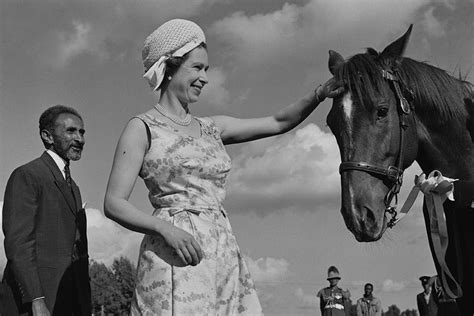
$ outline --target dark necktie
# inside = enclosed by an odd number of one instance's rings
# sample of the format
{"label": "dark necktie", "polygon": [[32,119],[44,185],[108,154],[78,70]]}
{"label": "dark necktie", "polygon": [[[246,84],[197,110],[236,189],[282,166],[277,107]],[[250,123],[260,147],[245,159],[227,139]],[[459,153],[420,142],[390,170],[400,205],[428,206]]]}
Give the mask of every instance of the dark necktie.
{"label": "dark necktie", "polygon": [[[75,213],[76,221],[76,227],[75,242],[73,247],[72,256],[72,261],[74,262],[85,256],[87,259],[87,251],[86,232],[86,224],[85,209],[80,209]],[[72,180],[69,165],[69,160],[64,167],[65,177],[67,184],[71,189],[74,199],[75,199],[74,193],[72,189]]]}
{"label": "dark necktie", "polygon": [[72,183],[70,171],[69,165],[69,161],[67,162],[66,163],[66,164],[64,168],[65,175],[65,179],[69,187],[71,187]]}

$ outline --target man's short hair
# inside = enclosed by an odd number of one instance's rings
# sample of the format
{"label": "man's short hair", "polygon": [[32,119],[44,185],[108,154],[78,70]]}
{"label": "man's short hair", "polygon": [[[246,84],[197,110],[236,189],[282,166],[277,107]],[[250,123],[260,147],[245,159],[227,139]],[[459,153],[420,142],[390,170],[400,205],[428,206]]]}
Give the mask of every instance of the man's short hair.
{"label": "man's short hair", "polygon": [[372,290],[374,288],[373,284],[369,283],[366,283],[364,286],[364,288],[368,286],[371,286]]}
{"label": "man's short hair", "polygon": [[46,130],[50,131],[54,130],[57,118],[61,114],[68,113],[76,116],[82,120],[82,118],[78,112],[74,109],[70,107],[62,105],[55,105],[45,110],[41,115],[39,119],[39,129],[40,135],[42,130]]}
{"label": "man's short hair", "polygon": [[70,107],[62,105],[55,105],[45,110],[41,115],[39,121],[39,128],[40,132],[45,129],[50,130],[54,129],[56,120],[59,115],[65,113],[73,114],[74,115],[78,117],[82,120],[82,118],[78,112],[74,109]]}

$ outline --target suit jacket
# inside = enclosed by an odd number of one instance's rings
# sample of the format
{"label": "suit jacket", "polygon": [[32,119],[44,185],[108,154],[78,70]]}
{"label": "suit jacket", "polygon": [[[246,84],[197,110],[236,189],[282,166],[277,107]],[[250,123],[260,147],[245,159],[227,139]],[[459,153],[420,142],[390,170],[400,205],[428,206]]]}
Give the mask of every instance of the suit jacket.
{"label": "suit jacket", "polygon": [[[90,287],[89,283],[85,211],[80,207],[82,203],[79,189],[75,183],[69,187],[57,165],[49,154],[44,152],[42,156],[14,170],[7,183],[4,199],[3,212],[3,229],[5,236],[5,249],[7,260],[0,295],[0,306],[4,306],[4,315],[13,315],[26,312],[32,300],[44,296],[47,307],[52,313],[57,302],[63,301],[67,294],[58,290],[61,283],[61,288],[71,292],[68,286],[72,279],[69,271],[74,270],[78,290],[76,294],[85,314],[90,314]],[[58,295],[62,298],[57,300]]]}
{"label": "suit jacket", "polygon": [[426,303],[423,292],[417,295],[417,303],[418,309],[420,316],[437,316],[438,312],[438,306],[434,299],[433,294],[433,290],[430,295],[428,303]]}

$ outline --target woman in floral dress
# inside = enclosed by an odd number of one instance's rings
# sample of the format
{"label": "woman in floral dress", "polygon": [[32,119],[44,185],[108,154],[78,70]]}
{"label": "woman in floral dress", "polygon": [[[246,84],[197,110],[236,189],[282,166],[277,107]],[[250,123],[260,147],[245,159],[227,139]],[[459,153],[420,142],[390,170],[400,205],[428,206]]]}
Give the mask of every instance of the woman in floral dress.
{"label": "woman in floral dress", "polygon": [[[253,140],[283,133],[293,128],[303,121],[323,99],[340,94],[339,86],[331,79],[300,100],[282,109],[273,116],[254,119],[239,119],[226,116],[216,116],[204,118],[195,117],[190,114],[188,106],[197,101],[207,82],[208,59],[205,36],[201,28],[189,20],[173,19],[160,26],[146,39],[142,55],[145,68],[145,76],[158,101],[150,110],[131,119],[126,126],[118,142],[104,203],[105,214],[125,227],[145,234],[140,250],[135,291],[131,311],[131,315],[261,315],[262,311],[250,273],[238,247],[222,203],[225,196],[225,184],[227,175],[231,167],[231,161],[223,145]],[[149,198],[154,210],[152,215],[140,211],[128,201],[138,175],[143,179],[149,191]]]}

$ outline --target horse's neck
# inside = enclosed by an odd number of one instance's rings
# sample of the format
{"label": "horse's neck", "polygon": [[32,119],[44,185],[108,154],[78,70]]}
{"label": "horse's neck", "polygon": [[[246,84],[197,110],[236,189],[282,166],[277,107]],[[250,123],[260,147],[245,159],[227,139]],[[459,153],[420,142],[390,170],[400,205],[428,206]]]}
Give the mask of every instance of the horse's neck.
{"label": "horse's neck", "polygon": [[422,121],[420,126],[417,127],[419,140],[418,154],[416,160],[425,174],[429,174],[432,170],[438,170],[444,175],[451,178],[457,178],[465,180],[474,180],[474,140],[466,127],[466,122],[451,123],[449,127],[443,128],[429,129]]}

